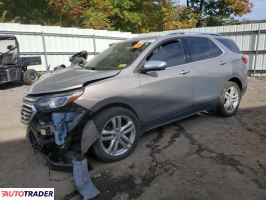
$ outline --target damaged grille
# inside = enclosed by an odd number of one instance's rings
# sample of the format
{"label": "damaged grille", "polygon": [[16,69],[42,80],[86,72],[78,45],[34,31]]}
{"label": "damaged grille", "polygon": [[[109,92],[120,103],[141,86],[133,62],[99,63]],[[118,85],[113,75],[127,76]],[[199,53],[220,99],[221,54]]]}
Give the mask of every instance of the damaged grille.
{"label": "damaged grille", "polygon": [[26,124],[30,123],[36,113],[36,109],[34,105],[34,104],[37,100],[38,99],[31,97],[26,97],[28,96],[24,97],[23,102],[21,113],[21,122],[25,123]]}

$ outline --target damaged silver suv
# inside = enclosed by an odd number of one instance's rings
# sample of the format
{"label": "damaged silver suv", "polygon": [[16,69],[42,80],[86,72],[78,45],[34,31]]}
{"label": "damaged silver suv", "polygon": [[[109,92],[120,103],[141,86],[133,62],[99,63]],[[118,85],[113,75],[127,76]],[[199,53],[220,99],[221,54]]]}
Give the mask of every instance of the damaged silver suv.
{"label": "damaged silver suv", "polygon": [[237,112],[241,98],[247,87],[247,57],[243,56],[234,42],[217,34],[174,33],[166,35],[134,38],[115,44],[94,58],[83,67],[78,66],[56,72],[42,78],[29,89],[23,101],[21,121],[28,125],[27,135],[34,147],[51,156],[58,155],[55,160],[62,161],[64,155],[70,152],[78,152],[83,156],[91,148],[98,158],[108,162],[121,160],[129,155],[135,147],[140,137],[144,132],[203,111],[215,111],[222,116],[231,116]]}

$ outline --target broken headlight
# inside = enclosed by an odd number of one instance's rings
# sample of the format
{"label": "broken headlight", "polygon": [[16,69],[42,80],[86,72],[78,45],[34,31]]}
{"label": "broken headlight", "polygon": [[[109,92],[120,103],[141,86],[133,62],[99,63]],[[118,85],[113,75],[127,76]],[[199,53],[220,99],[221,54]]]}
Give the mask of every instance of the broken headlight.
{"label": "broken headlight", "polygon": [[76,91],[68,93],[53,95],[49,96],[45,96],[37,101],[37,107],[39,111],[54,109],[62,107],[70,103],[71,103],[81,96],[83,94],[83,90],[80,90]]}

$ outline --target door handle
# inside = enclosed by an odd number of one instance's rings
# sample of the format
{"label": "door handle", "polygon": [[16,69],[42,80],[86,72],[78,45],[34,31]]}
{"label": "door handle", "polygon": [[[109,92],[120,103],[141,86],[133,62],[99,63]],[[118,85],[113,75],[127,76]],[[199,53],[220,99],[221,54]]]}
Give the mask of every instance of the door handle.
{"label": "door handle", "polygon": [[187,74],[191,72],[190,70],[182,70],[181,69],[180,74],[184,75]]}
{"label": "door handle", "polygon": [[221,61],[220,64],[221,65],[223,65],[228,64],[224,61]]}

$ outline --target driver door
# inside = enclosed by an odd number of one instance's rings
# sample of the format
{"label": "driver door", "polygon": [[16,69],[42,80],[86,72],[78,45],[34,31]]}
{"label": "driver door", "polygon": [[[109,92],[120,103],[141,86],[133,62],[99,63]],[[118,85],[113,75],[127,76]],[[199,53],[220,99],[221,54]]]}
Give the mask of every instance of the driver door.
{"label": "driver door", "polygon": [[152,71],[138,74],[142,91],[142,103],[145,108],[145,114],[146,122],[149,122],[151,126],[156,126],[156,124],[162,124],[178,118],[183,115],[192,108],[192,80],[191,71],[189,66],[185,60],[186,56],[184,48],[181,39],[176,39],[174,40],[168,41],[161,44],[147,57],[146,61],[165,61],[167,65],[165,70],[157,71]]}

